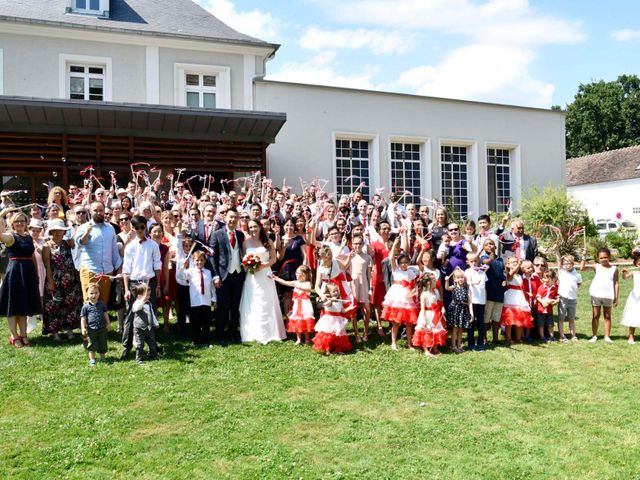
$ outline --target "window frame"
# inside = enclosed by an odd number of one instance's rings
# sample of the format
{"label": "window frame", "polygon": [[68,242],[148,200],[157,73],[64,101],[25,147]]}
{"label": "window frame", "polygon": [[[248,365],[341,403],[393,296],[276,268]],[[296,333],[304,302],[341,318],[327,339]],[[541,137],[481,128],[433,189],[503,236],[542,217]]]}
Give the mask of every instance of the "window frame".
{"label": "window frame", "polygon": [[[389,159],[389,173],[390,191],[394,191],[394,162],[400,161],[393,158],[394,154],[393,145],[396,144],[417,146],[417,150],[418,160],[412,159],[404,160],[403,163],[409,162],[417,164],[418,168],[413,171],[418,173],[418,180],[417,193],[410,188],[406,188],[406,184],[404,184],[402,190],[397,191],[402,194],[406,189],[412,191],[413,195],[405,197],[405,203],[410,203],[421,204],[421,197],[430,198],[424,193],[425,177],[425,157],[427,141],[423,138],[411,137],[390,137],[388,143]],[[406,175],[406,165],[403,172]]]}
{"label": "window frame", "polygon": [[[371,189],[371,179],[372,175],[371,166],[372,162],[371,157],[371,141],[367,139],[343,137],[342,136],[335,138],[334,145],[335,170],[334,172],[336,180],[336,191],[338,199],[343,195],[349,195],[355,191],[363,181],[366,185],[360,189],[364,198],[370,198],[372,194]],[[338,156],[338,150],[345,150],[344,146],[339,147],[338,142],[349,142],[348,150],[352,152],[356,148],[359,152],[362,148],[362,144],[366,144],[366,150],[367,154],[366,158],[361,156],[353,156],[352,154],[348,157]],[[362,175],[358,175],[358,179],[351,179],[350,184],[351,190],[347,192],[343,189],[349,185],[339,183],[339,179],[344,178],[348,178],[354,175],[354,170],[361,174],[365,167],[361,164],[355,168],[354,162],[363,162],[366,161],[366,169],[367,175],[365,179]],[[338,160],[343,162],[349,160],[348,176],[338,175]],[[356,141],[359,145],[353,145]],[[345,168],[340,165],[340,169]]]}
{"label": "window frame", "polygon": [[[447,209],[452,208],[458,216],[463,217],[467,216],[472,210],[471,192],[470,151],[470,145],[458,144],[451,142],[444,141],[440,143],[439,154],[439,165],[440,201]],[[443,166],[445,163],[443,158],[445,148],[451,148],[451,155],[461,155],[453,150],[457,148],[465,150],[465,159],[464,163],[465,169],[465,187],[466,193],[465,197],[466,201],[464,205],[466,210],[456,208],[455,201],[450,205],[445,196],[444,175],[445,172]],[[452,166],[451,172],[452,176],[450,180],[451,184],[451,191],[455,190],[453,174],[453,164],[462,164],[462,162],[450,162]],[[462,177],[457,180],[462,182]],[[458,204],[462,207],[463,204]],[[462,189],[461,186],[457,188]]]}
{"label": "window frame", "polygon": [[[507,213],[509,206],[509,202],[513,201],[513,169],[512,160],[514,155],[512,149],[499,146],[498,147],[489,145],[485,150],[486,166],[485,171],[487,178],[487,210],[497,213]],[[507,175],[508,189],[508,196],[500,195],[498,193],[500,189],[498,186],[499,181],[498,178],[499,173],[498,170],[499,167],[506,168],[506,173],[502,171],[502,175]],[[498,151],[507,152],[508,160],[506,164],[490,164],[490,157],[505,159],[504,157],[496,155]],[[495,197],[495,208],[492,208],[491,202],[492,200],[491,196],[492,190]],[[488,173],[493,166],[493,177]],[[495,151],[494,155],[489,154],[490,149]],[[506,181],[503,178],[503,183]]]}
{"label": "window frame", "polygon": [[79,55],[59,54],[59,97],[62,99],[70,100],[70,73],[68,70],[71,65],[81,65],[87,67],[91,66],[96,67],[100,67],[104,69],[103,92],[103,102],[112,101],[112,91],[113,63],[111,57],[103,57]]}
{"label": "window frame", "polygon": [[[218,81],[218,76],[205,73],[189,71],[185,70],[185,103],[188,107],[188,99],[189,93],[194,93],[198,94],[198,103],[197,108],[216,108],[217,104],[218,91],[217,87]],[[204,104],[205,94],[214,94],[214,107],[206,107]],[[194,86],[187,83],[187,77],[190,75],[194,75],[198,77],[198,85]],[[204,85],[204,77],[213,77],[215,85],[213,87]]]}
{"label": "window frame", "polygon": [[230,67],[213,65],[204,65],[180,63],[174,63],[174,102],[176,106],[187,107],[187,95],[186,74],[197,74],[202,76],[211,75],[216,77],[216,109],[231,109]]}

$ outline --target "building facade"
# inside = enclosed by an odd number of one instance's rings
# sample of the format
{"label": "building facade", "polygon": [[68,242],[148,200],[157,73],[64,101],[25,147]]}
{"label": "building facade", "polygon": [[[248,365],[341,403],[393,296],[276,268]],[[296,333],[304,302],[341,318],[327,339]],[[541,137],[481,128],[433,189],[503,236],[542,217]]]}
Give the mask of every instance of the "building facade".
{"label": "building facade", "polygon": [[106,171],[126,172],[129,164],[142,161],[168,169],[180,166],[224,179],[258,167],[280,184],[285,178],[290,186],[315,177],[328,180],[327,190],[346,194],[363,182],[366,195],[378,190],[410,192],[409,200],[421,203],[420,197],[439,200],[463,214],[506,210],[528,185],[562,184],[565,176],[564,114],[549,110],[267,81],[267,63],[279,47],[233,30],[189,0],[25,0],[0,3],[0,170],[6,187],[26,182],[36,189],[54,173],[71,182],[88,163],[96,163],[104,177]]}

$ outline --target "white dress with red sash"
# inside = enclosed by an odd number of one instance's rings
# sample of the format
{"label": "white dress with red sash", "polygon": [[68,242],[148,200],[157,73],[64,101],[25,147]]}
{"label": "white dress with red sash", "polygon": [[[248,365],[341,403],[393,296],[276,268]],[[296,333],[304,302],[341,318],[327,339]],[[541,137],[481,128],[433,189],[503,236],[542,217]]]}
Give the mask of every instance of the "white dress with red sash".
{"label": "white dress with red sash", "polygon": [[386,293],[383,304],[382,318],[393,323],[406,324],[417,324],[419,310],[419,306],[414,295],[415,281],[419,274],[417,267],[409,266],[406,271],[396,267],[393,273],[393,284]]}
{"label": "white dress with red sash", "polygon": [[348,318],[353,318],[357,312],[357,303],[355,297],[352,292],[351,285],[344,271],[342,271],[337,261],[334,259],[330,268],[323,265],[318,265],[317,274],[326,283],[332,283],[336,285],[340,292],[340,296],[343,301],[344,312],[344,316]]}
{"label": "white dress with red sash", "polygon": [[430,348],[446,345],[447,337],[447,331],[442,313],[443,303],[437,290],[433,292],[423,292],[421,296],[421,308],[416,328],[412,338],[412,343],[415,347]]}
{"label": "white dress with red sash", "polygon": [[293,291],[291,310],[289,312],[288,317],[287,332],[292,333],[310,333],[314,331],[315,321],[313,306],[310,299],[310,292],[295,287]]}
{"label": "white dress with red sash", "polygon": [[504,301],[502,310],[500,323],[504,326],[513,326],[527,328],[533,328],[533,321],[530,306],[526,298],[524,290],[522,277],[517,273],[508,281],[507,288],[504,295]]}
{"label": "white dress with red sash", "polygon": [[321,352],[349,352],[352,348],[346,329],[346,325],[348,321],[344,314],[343,303],[340,301],[335,301],[329,306],[325,306],[319,319],[315,326],[316,334],[313,339],[313,348]]}

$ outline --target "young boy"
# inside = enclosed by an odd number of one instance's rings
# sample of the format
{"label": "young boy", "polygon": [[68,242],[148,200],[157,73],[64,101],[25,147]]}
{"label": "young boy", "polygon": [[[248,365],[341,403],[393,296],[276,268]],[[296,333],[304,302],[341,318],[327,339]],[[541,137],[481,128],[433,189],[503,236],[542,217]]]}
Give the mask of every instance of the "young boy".
{"label": "young boy", "polygon": [[90,284],[87,289],[87,294],[88,300],[83,306],[81,310],[81,332],[84,337],[88,337],[88,342],[87,347],[89,358],[89,366],[96,366],[95,354],[97,350],[102,362],[108,349],[108,343],[107,334],[110,329],[110,323],[106,308],[103,302],[99,300],[100,294],[100,288],[95,284]]}
{"label": "young boy", "polygon": [[498,343],[500,330],[500,321],[504,298],[505,287],[504,283],[506,279],[504,271],[505,267],[503,259],[497,255],[497,247],[494,241],[490,239],[485,239],[483,246],[483,251],[480,257],[482,264],[489,267],[486,272],[487,280],[486,286],[487,298],[485,309],[485,323],[492,325],[493,343]]}
{"label": "young boy", "polygon": [[558,293],[560,297],[558,313],[558,328],[561,342],[568,342],[567,338],[564,333],[564,319],[568,320],[572,341],[578,341],[575,326],[576,312],[578,289],[583,282],[581,274],[576,271],[575,266],[575,258],[571,255],[564,255],[561,260],[561,268],[558,275]]}
{"label": "young boy", "polygon": [[206,254],[202,251],[197,251],[192,254],[194,266],[190,268],[189,258],[186,258],[182,264],[178,264],[177,274],[176,279],[189,283],[190,305],[190,322],[192,333],[192,340],[195,346],[205,346],[209,345],[212,313],[211,308],[212,303],[216,300],[215,290],[211,273],[208,269],[204,268],[206,260]]}
{"label": "young boy", "polygon": [[[469,253],[467,256],[467,263],[469,267],[465,272],[466,279],[470,289],[473,312],[473,320],[467,332],[469,345],[469,350],[485,351],[485,307],[487,295],[486,288],[486,283],[488,279],[484,269],[480,265],[480,259],[477,253]],[[478,329],[478,339],[476,347],[474,336],[474,329]]]}
{"label": "young boy", "polygon": [[143,355],[145,341],[149,347],[151,360],[158,358],[158,349],[153,329],[159,327],[150,299],[150,290],[149,286],[143,283],[139,283],[134,288],[136,299],[133,304],[132,308],[134,335],[134,341],[136,348],[136,361],[139,365],[143,363]]}
{"label": "young boy", "polygon": [[542,275],[542,283],[538,288],[536,294],[536,307],[535,318],[540,340],[545,340],[545,327],[547,331],[546,342],[555,341],[553,329],[553,311],[554,305],[558,304],[559,300],[556,282],[557,276],[555,270],[547,270]]}

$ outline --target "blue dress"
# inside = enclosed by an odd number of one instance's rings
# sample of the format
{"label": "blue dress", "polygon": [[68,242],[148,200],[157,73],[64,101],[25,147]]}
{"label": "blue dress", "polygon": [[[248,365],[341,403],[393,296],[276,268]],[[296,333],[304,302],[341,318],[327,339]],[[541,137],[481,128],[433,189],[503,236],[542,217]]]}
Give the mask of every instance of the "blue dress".
{"label": "blue dress", "polygon": [[15,243],[7,249],[9,260],[5,277],[0,290],[0,316],[22,316],[35,315],[41,313],[41,300],[39,292],[37,272],[32,257],[35,250],[32,238],[28,235],[24,236],[13,234]]}

